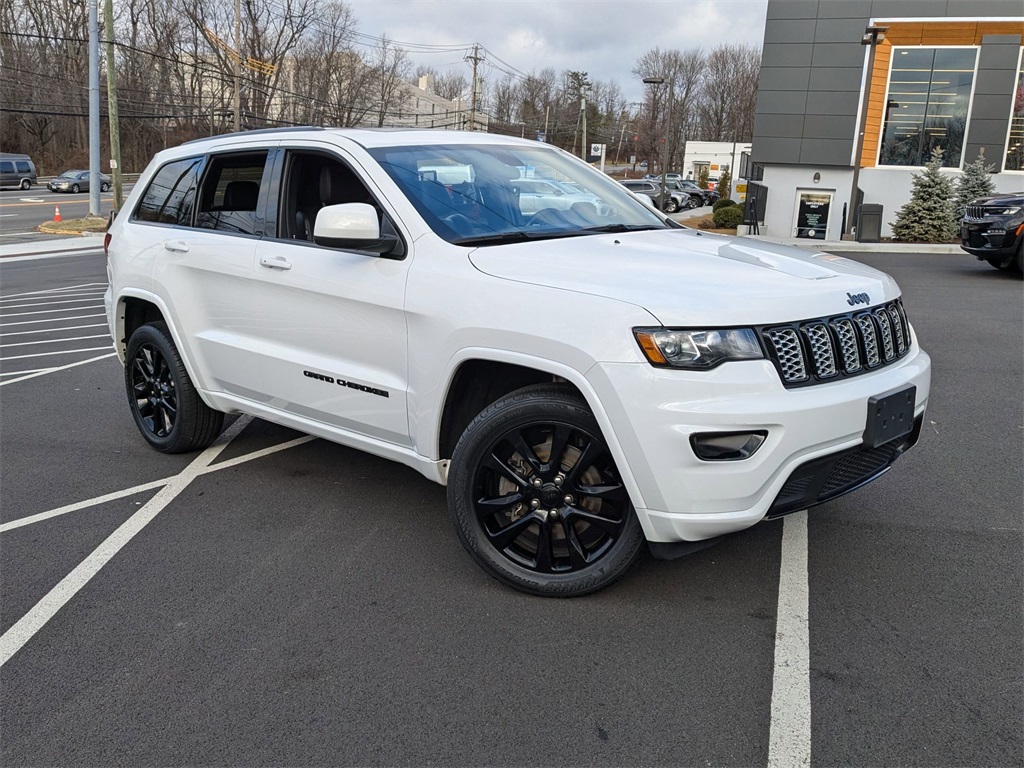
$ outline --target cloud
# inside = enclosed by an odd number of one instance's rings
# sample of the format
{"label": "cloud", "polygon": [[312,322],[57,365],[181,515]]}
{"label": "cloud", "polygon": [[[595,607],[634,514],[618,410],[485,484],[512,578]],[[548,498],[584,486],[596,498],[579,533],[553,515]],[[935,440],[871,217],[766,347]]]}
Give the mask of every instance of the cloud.
{"label": "cloud", "polygon": [[[461,0],[349,0],[362,33],[378,36],[384,34],[396,41],[421,45],[481,45],[519,71],[530,73],[551,66],[558,72],[571,68],[588,72],[592,80],[616,81],[628,98],[640,98],[641,86],[633,80],[632,70],[638,57],[651,48],[682,49],[698,47],[708,50],[722,43],[762,44],[767,0]],[[459,52],[430,52],[414,48],[408,52],[417,65],[432,66],[442,71],[467,66]],[[493,67],[484,72],[485,77],[505,77]]]}

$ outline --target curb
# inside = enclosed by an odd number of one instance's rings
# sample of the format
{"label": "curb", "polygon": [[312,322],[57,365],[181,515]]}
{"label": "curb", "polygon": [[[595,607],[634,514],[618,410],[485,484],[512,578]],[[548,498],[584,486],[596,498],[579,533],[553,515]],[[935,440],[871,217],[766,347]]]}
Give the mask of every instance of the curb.
{"label": "curb", "polygon": [[87,229],[81,230],[75,230],[57,229],[49,227],[45,224],[41,224],[36,227],[37,231],[46,234],[58,234],[72,236],[103,235],[104,231],[91,230]]}

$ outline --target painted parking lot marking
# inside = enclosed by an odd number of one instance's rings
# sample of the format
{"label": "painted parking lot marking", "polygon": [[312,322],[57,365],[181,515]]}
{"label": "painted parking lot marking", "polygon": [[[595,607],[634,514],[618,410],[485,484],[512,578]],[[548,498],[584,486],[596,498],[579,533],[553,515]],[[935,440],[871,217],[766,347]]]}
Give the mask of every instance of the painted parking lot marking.
{"label": "painted parking lot marking", "polygon": [[10,336],[32,335],[42,333],[51,333],[59,331],[77,330],[100,327],[107,327],[106,323],[91,324],[74,326],[67,326],[59,328],[39,330],[40,331],[20,331],[12,332],[0,331],[0,339]]}
{"label": "painted parking lot marking", "polygon": [[140,532],[195,479],[203,475],[222,470],[309,442],[317,438],[307,436],[257,451],[214,465],[213,461],[244,429],[253,419],[247,415],[239,418],[206,450],[177,475],[130,489],[7,523],[0,527],[2,532],[108,501],[132,495],[162,485],[161,490],[121,525],[95,550],[0,637],[0,668],[4,665],[136,535]]}
{"label": "painted parking lot marking", "polygon": [[[5,369],[2,376],[8,380],[1,383],[8,384],[67,368],[66,361],[80,362],[81,355],[108,351],[107,355],[90,357],[90,361],[112,356],[111,346],[81,346],[103,339],[110,340],[110,333],[80,333],[85,329],[105,329],[106,323],[82,324],[81,319],[105,317],[102,296],[106,289],[106,283],[94,282],[0,296],[0,352],[4,355],[0,360]],[[61,358],[44,368],[45,362],[41,358]],[[18,361],[37,360],[35,367]]]}
{"label": "painted parking lot marking", "polygon": [[[174,478],[163,478],[75,503],[0,524],[0,534],[15,529],[113,501],[167,485]],[[222,462],[205,467],[199,474],[205,475],[221,471],[313,441],[318,438],[308,435],[253,452]]]}
{"label": "painted parking lot marking", "polygon": [[35,369],[27,371],[8,372],[14,374],[22,374],[18,378],[7,381],[0,382],[0,387],[45,375],[59,372],[115,356],[116,352],[111,351],[106,354],[75,362],[64,365],[41,369]]}
{"label": "painted parking lot marking", "polygon": [[31,325],[46,323],[51,323],[100,317],[105,317],[105,313],[100,313],[70,317],[64,317],[23,321],[2,324],[4,328],[12,326]]}
{"label": "painted parking lot marking", "polygon": [[811,765],[811,719],[808,616],[809,608],[807,511],[799,511],[784,518],[781,559],[769,740],[768,768],[788,768]]}
{"label": "painted parking lot marking", "polygon": [[107,283],[86,283],[74,285],[35,291],[31,291],[13,294],[7,294],[0,297],[0,301],[22,297],[64,293],[80,289],[97,288],[101,290],[105,290]]}
{"label": "painted parking lot marking", "polygon": [[247,425],[252,418],[242,417],[237,421],[183,470],[169,481],[158,493],[123,523],[95,550],[0,637],[0,668],[19,650],[136,535],[141,531],[199,475]]}
{"label": "painted parking lot marking", "polygon": [[[48,344],[102,338],[109,338],[109,334],[97,334],[84,336],[45,340],[22,342],[18,342],[6,344],[0,343],[0,349],[9,347],[32,346],[43,344]],[[0,362],[4,359],[0,357]]]}

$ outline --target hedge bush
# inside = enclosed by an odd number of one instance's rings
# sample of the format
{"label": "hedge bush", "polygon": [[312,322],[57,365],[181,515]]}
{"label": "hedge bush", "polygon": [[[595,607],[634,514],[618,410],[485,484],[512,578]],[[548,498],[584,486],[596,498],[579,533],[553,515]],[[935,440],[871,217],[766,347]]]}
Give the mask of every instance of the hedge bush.
{"label": "hedge bush", "polygon": [[714,211],[713,218],[716,228],[725,229],[734,229],[738,227],[742,224],[744,213],[744,206],[735,204],[720,208]]}
{"label": "hedge bush", "polygon": [[735,201],[726,198],[724,199],[720,199],[715,202],[712,207],[713,212],[716,212],[722,208],[736,205]]}

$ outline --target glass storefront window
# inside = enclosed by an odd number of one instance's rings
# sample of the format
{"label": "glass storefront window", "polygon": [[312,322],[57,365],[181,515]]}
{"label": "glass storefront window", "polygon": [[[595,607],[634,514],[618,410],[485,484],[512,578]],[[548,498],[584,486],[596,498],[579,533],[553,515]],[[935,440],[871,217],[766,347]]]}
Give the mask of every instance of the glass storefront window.
{"label": "glass storefront window", "polygon": [[922,166],[929,161],[934,148],[943,148],[942,163],[943,167],[959,167],[967,123],[967,117],[977,58],[977,48],[905,48],[895,47],[893,57],[879,159],[879,165]]}
{"label": "glass storefront window", "polygon": [[1024,170],[1024,48],[1022,48],[1018,69],[1018,76],[1016,82],[1008,142],[1004,167],[1005,170]]}

